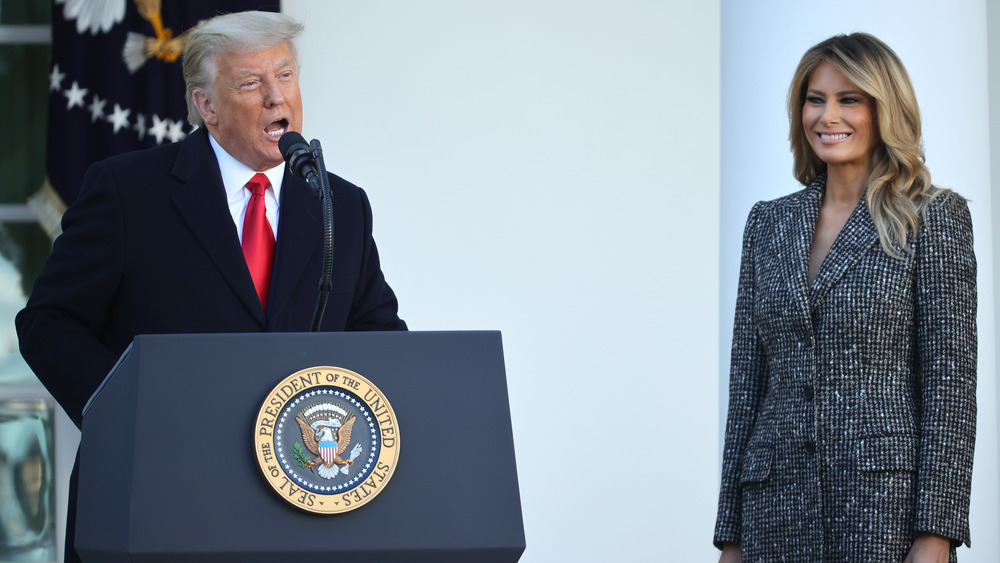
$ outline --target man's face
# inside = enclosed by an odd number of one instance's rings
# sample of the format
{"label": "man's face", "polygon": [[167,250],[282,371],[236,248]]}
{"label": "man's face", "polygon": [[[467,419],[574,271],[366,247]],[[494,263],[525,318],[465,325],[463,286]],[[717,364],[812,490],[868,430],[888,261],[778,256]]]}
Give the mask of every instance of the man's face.
{"label": "man's face", "polygon": [[278,147],[278,138],[287,131],[301,132],[302,118],[302,104],[298,83],[296,63],[287,44],[283,43],[264,50],[248,53],[223,53],[217,57],[217,72],[214,84],[209,89],[193,91],[195,103],[209,131],[226,151],[239,161],[256,171],[262,171],[281,164],[284,160]]}

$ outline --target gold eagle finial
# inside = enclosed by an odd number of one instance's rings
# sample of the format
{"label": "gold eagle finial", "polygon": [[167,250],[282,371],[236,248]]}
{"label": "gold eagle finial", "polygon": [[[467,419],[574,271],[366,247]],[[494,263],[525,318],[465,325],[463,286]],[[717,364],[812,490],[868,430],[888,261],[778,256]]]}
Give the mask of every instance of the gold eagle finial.
{"label": "gold eagle finial", "polygon": [[176,62],[184,50],[187,35],[190,29],[175,37],[172,29],[163,25],[161,10],[161,0],[134,0],[139,14],[142,18],[150,22],[156,37],[145,36],[139,33],[129,32],[123,49],[123,58],[129,70],[133,73],[143,66],[148,59],[155,57],[168,63]]}

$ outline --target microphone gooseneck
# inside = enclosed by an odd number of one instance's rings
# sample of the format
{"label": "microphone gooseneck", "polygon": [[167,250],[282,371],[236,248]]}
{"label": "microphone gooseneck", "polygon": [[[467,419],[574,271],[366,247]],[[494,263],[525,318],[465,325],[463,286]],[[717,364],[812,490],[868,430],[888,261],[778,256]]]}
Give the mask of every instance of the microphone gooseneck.
{"label": "microphone gooseneck", "polygon": [[305,180],[321,199],[323,219],[323,261],[318,290],[318,298],[311,329],[314,333],[320,330],[332,286],[334,239],[334,227],[332,193],[326,169],[321,145],[317,139],[308,144],[298,132],[290,131],[279,137],[279,148],[293,175]]}
{"label": "microphone gooseneck", "polygon": [[323,262],[317,304],[312,329],[313,333],[319,331],[332,287],[334,240],[334,226],[332,192],[320,142],[314,139],[311,143],[311,153],[315,158],[315,162],[319,169],[319,175],[321,179],[319,191],[322,205],[324,231],[323,236]]}

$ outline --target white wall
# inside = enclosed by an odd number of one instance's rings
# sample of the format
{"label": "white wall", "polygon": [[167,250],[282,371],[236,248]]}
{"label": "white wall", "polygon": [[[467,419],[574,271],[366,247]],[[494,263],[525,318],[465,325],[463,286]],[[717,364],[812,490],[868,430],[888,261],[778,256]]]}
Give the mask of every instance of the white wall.
{"label": "white wall", "polygon": [[499,329],[503,334],[527,544],[523,562],[575,561],[710,560],[717,555],[711,543],[718,487],[718,362],[719,10],[717,2],[554,0],[432,0],[421,2],[283,0],[283,11],[308,22],[301,48],[306,137],[321,139],[330,169],[366,188],[375,209],[375,232],[387,277],[400,297],[401,313],[414,330]]}
{"label": "white wall", "polygon": [[[979,416],[971,511],[973,549],[961,549],[959,559],[964,562],[994,562],[1000,545],[1000,504],[997,463],[997,400],[994,315],[993,236],[991,222],[990,157],[986,6],[983,0],[955,2],[846,0],[841,2],[808,5],[791,0],[746,3],[738,0],[722,0],[722,50],[721,321],[720,350],[729,350],[742,229],[750,207],[756,200],[773,198],[800,188],[792,177],[785,98],[789,81],[801,54],[812,45],[836,33],[867,31],[889,43],[908,67],[921,106],[927,162],[935,184],[952,188],[971,199],[979,274]],[[721,380],[728,381],[728,357],[723,353]]]}

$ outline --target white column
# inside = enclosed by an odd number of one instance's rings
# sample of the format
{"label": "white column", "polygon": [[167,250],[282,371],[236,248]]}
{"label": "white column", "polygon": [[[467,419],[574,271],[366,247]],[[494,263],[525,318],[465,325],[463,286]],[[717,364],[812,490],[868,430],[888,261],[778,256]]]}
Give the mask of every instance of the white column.
{"label": "white column", "polygon": [[722,0],[722,42],[721,297],[720,301],[721,403],[725,406],[731,332],[742,231],[749,207],[757,200],[770,199],[800,189],[793,176],[785,101],[789,83],[799,58],[808,47],[834,34],[864,31],[880,37],[896,51],[907,67],[915,87],[922,112],[927,163],[936,184],[954,189],[971,200],[979,273],[979,416],[971,511],[972,549],[962,548],[958,558],[964,562],[995,562],[1000,544],[1000,499],[998,495],[995,332],[994,255],[990,182],[990,154],[986,6],[982,0],[965,2],[848,0],[835,3],[808,3],[790,0],[753,2]]}

